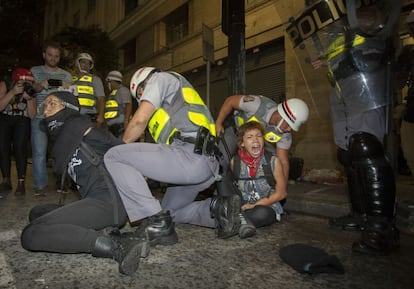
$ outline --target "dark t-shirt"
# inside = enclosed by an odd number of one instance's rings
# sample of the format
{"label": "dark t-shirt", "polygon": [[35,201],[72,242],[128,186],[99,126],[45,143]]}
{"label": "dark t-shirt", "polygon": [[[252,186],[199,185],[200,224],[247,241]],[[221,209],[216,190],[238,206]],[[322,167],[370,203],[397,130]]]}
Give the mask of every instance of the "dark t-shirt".
{"label": "dark t-shirt", "polygon": [[[83,151],[82,147],[77,147],[68,164],[68,170],[69,174],[78,186],[78,190],[82,198],[89,197],[110,201],[111,199],[110,189],[107,184],[107,181],[100,170],[99,167],[92,164],[87,156],[87,152]],[[101,162],[101,165],[104,166],[103,161],[103,156],[109,148],[122,143],[120,140],[98,129],[94,128],[85,136],[83,140],[90,148],[94,150],[99,157]]]}

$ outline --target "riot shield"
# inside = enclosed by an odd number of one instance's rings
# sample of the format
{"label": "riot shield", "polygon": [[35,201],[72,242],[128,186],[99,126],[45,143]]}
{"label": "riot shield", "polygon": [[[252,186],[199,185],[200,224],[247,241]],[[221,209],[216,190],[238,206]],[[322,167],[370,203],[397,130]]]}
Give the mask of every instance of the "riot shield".
{"label": "riot shield", "polygon": [[[323,117],[327,117],[320,112],[329,112],[329,109],[321,109],[329,103],[333,118],[350,117],[388,104],[390,100],[389,93],[389,83],[390,75],[386,68],[389,53],[387,45],[388,37],[385,32],[385,25],[389,26],[393,20],[388,19],[397,13],[389,13],[388,17],[381,14],[385,7],[372,5],[372,0],[368,8],[359,0],[359,6],[355,6],[355,1],[335,0],[308,0],[302,1],[280,0],[274,0],[279,16],[284,24],[287,38],[286,45],[291,45],[305,83],[317,111]],[[349,24],[349,14],[356,18],[355,13],[348,13],[347,8],[351,6],[360,14],[360,22]],[[388,1],[380,1],[382,5]],[[356,26],[360,29],[350,29]],[[388,27],[387,34],[391,31]],[[331,101],[326,101],[329,96]]]}

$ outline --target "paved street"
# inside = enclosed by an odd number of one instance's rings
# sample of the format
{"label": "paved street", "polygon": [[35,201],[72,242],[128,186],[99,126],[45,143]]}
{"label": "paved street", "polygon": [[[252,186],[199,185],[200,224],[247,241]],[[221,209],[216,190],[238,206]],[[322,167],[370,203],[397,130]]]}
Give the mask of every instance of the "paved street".
{"label": "paved street", "polygon": [[[255,237],[243,240],[236,237],[226,240],[216,240],[213,230],[189,225],[176,225],[180,243],[167,247],[155,247],[141,265],[136,274],[132,276],[119,276],[117,262],[107,259],[98,259],[86,254],[72,255],[27,252],[21,247],[19,236],[26,223],[29,210],[36,204],[57,202],[60,196],[51,188],[45,197],[34,197],[28,183],[28,193],[24,198],[18,199],[11,193],[0,200],[0,288],[14,289],[37,288],[168,288],[316,288],[412,289],[414,282],[414,235],[409,231],[401,233],[401,248],[390,256],[380,257],[368,256],[352,253],[350,248],[353,240],[358,239],[359,233],[329,230],[326,215],[338,215],[346,211],[346,201],[343,184],[326,186],[307,183],[297,183],[289,187],[290,197],[286,206],[289,212],[282,222],[259,230]],[[342,275],[325,273],[316,275],[300,274],[284,263],[278,256],[279,248],[294,243],[302,243],[321,248],[330,254],[336,255],[342,263],[346,272]],[[406,183],[404,199],[412,198],[408,191],[414,187],[411,183]],[[75,200],[75,194],[68,195],[67,203]]]}

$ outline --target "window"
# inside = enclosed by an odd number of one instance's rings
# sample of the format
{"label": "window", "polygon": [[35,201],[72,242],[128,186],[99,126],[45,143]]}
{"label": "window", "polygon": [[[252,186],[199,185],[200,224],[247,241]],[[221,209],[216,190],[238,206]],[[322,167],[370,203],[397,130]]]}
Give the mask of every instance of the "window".
{"label": "window", "polygon": [[122,48],[124,52],[124,65],[125,67],[132,64],[135,64],[136,60],[136,39],[134,38],[125,44]]}
{"label": "window", "polygon": [[137,8],[138,4],[138,0],[125,0],[125,16],[129,15],[133,10]]}
{"label": "window", "polygon": [[79,27],[80,23],[80,11],[78,10],[75,14],[74,12],[73,19],[73,26],[75,27]]}
{"label": "window", "polygon": [[87,7],[87,13],[89,14],[94,12],[96,8],[96,0],[88,0]]}
{"label": "window", "polygon": [[178,41],[188,35],[188,25],[189,21],[188,16],[188,6],[189,5],[185,4],[173,12],[163,19],[163,24],[165,24],[166,41],[166,45],[169,45]]}

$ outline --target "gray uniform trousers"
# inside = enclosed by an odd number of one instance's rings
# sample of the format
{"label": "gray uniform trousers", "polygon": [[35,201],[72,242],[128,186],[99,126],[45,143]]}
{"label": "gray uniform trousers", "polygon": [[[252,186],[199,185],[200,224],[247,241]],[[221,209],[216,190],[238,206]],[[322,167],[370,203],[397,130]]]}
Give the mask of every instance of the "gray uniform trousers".
{"label": "gray uniform trousers", "polygon": [[193,151],[195,145],[176,140],[170,145],[147,143],[133,143],[116,146],[107,151],[104,157],[105,164],[113,179],[121,197],[130,220],[132,222],[154,215],[162,209],[160,203],[152,194],[144,177],[169,184],[164,197],[163,208],[170,210],[173,220],[177,223],[187,223],[210,227],[214,227],[214,221],[210,216],[209,210],[210,200],[194,202],[199,192],[208,188],[215,180],[215,176],[218,172],[218,162],[215,158],[196,154]]}

